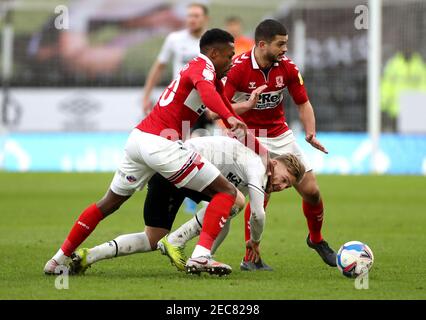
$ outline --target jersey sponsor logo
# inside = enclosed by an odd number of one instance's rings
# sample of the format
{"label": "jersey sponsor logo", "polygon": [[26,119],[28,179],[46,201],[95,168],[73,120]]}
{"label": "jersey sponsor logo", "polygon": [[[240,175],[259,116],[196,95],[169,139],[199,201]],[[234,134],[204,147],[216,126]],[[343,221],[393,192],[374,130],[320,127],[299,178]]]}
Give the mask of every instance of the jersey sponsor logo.
{"label": "jersey sponsor logo", "polygon": [[226,177],[226,179],[232,183],[233,184],[238,188],[239,185],[241,184],[242,180],[239,176],[231,172],[230,171]]}
{"label": "jersey sponsor logo", "polygon": [[[265,109],[274,108],[278,106],[282,103],[284,95],[284,88],[276,91],[265,92],[260,94],[258,102],[254,109],[261,110]],[[231,99],[236,103],[243,102],[249,100],[250,96],[250,93],[237,91]]]}
{"label": "jersey sponsor logo", "polygon": [[249,82],[248,90],[249,89],[256,89],[256,82]]}
{"label": "jersey sponsor logo", "polygon": [[281,89],[281,90],[264,93],[261,94],[259,98],[258,102],[255,108],[256,109],[261,110],[265,109],[274,108],[281,104],[281,103],[283,99],[283,95],[284,89]]}
{"label": "jersey sponsor logo", "polygon": [[193,89],[188,96],[184,102],[185,107],[186,106],[195,112],[199,115],[203,114],[206,110],[206,106],[203,104],[201,99],[197,90]]}

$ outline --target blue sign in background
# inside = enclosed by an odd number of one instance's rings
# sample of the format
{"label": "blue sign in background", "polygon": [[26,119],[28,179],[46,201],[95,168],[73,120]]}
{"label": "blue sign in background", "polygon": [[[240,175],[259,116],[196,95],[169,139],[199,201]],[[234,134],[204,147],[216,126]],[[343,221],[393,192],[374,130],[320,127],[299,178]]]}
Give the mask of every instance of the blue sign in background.
{"label": "blue sign in background", "polygon": [[[88,171],[114,171],[121,158],[122,152],[128,133],[47,133],[45,134],[9,134],[0,137],[0,162],[3,170],[12,171],[63,171],[67,172]],[[370,172],[371,144],[366,133],[319,133],[318,138],[326,147],[330,151],[328,155],[322,153],[305,142],[302,134],[298,138],[298,142],[311,162],[316,172],[334,174],[365,174]],[[389,174],[426,174],[426,135],[410,135],[382,134],[380,142],[380,150],[376,165],[377,172]]]}

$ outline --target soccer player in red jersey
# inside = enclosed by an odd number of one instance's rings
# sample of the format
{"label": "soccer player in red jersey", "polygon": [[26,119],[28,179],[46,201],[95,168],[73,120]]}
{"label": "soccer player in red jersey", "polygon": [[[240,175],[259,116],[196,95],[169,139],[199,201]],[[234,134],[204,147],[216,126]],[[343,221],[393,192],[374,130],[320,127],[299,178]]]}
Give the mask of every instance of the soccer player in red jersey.
{"label": "soccer player in red jersey", "polygon": [[[315,120],[313,108],[308,98],[302,77],[296,65],[285,55],[287,51],[288,36],[286,28],[280,22],[270,19],[260,22],[255,31],[255,45],[253,49],[234,58],[234,65],[225,78],[225,95],[234,103],[234,109],[258,138],[263,145],[268,148],[272,156],[280,155],[286,153],[292,153],[299,157],[307,171],[303,180],[294,187],[302,197],[302,208],[307,221],[309,232],[307,239],[308,246],[316,250],[326,264],[336,267],[336,255],[323,238],[321,231],[323,220],[323,203],[318,185],[310,164],[298,145],[292,132],[286,122],[283,106],[283,99],[286,88],[297,106],[300,118],[305,130],[305,140],[323,153],[329,153],[316,137]],[[247,260],[250,249],[247,249],[245,257],[240,266],[242,270],[251,270],[262,269],[264,264],[260,261],[255,264]],[[248,205],[245,212],[246,228],[246,242],[250,237],[248,219],[250,215],[250,206]],[[249,101],[253,91],[262,91],[255,105]]]}
{"label": "soccer player in red jersey", "polygon": [[[236,137],[245,138],[247,127],[234,112],[229,102],[224,95],[223,85],[220,79],[230,70],[234,51],[233,38],[228,32],[218,29],[211,29],[204,34],[200,40],[200,54],[183,68],[176,79],[167,87],[153,110],[131,133],[126,143],[123,158],[106,194],[101,200],[85,209],[75,223],[60,249],[46,264],[44,270],[45,274],[55,274],[62,270],[57,266],[67,266],[71,254],[93,231],[100,221],[117,210],[136,190],[142,189],[151,177],[157,172],[179,188],[184,187],[203,193],[213,198],[207,208],[203,227],[199,241],[187,265],[191,272],[207,272],[221,274],[231,273],[231,267],[212,259],[210,252],[213,243],[230,214],[232,208],[236,202],[237,190],[226,178],[221,175],[219,170],[199,154],[186,148],[180,140],[185,135],[184,128],[190,128],[207,107],[220,116]],[[253,144],[248,138],[243,141],[267,159],[267,152],[255,139]]]}

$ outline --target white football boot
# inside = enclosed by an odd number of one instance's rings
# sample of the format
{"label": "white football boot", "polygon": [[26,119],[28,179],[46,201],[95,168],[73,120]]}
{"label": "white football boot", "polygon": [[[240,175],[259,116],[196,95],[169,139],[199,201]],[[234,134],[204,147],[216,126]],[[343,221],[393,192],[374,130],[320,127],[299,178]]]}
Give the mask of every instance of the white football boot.
{"label": "white football boot", "polygon": [[200,257],[194,258],[189,258],[185,266],[186,272],[190,274],[196,274],[200,275],[201,272],[206,272],[212,275],[215,274],[221,276],[229,274],[232,272],[232,268],[228,265],[214,260],[211,256],[204,256]]}

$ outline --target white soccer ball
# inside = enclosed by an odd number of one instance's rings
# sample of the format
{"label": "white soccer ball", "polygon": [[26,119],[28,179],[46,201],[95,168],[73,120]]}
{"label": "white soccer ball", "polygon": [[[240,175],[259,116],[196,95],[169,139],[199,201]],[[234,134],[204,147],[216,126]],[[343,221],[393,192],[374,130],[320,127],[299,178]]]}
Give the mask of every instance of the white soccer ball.
{"label": "white soccer ball", "polygon": [[359,241],[351,241],[344,244],[339,250],[336,258],[337,266],[340,272],[346,277],[355,278],[362,274],[369,272],[373,264],[374,260],[373,252],[366,244]]}

